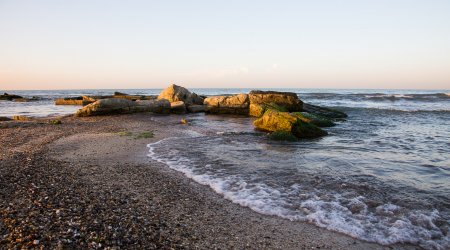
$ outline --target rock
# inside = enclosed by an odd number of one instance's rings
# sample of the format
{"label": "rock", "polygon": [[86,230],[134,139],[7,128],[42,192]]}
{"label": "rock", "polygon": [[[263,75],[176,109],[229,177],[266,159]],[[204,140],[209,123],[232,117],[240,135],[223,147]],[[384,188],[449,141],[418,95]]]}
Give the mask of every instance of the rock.
{"label": "rock", "polygon": [[206,106],[205,112],[209,113],[220,114],[230,114],[249,115],[249,99],[247,94],[239,94],[232,96],[217,96],[209,97],[204,100],[204,103]]}
{"label": "rock", "polygon": [[260,117],[264,114],[266,107],[264,104],[254,104],[250,103],[249,108],[249,115],[255,117]]}
{"label": "rock", "polygon": [[308,122],[319,127],[331,127],[337,125],[329,118],[318,115],[315,115],[310,113],[304,112],[294,112],[293,114],[297,115],[299,118],[306,122]]}
{"label": "rock", "polygon": [[328,133],[314,125],[301,120],[298,116],[287,112],[282,112],[271,109],[268,109],[261,118],[254,121],[254,125],[257,129],[270,132],[282,131],[292,133],[295,137],[300,138],[314,138],[323,136]]}
{"label": "rock", "polygon": [[6,100],[11,101],[15,99],[25,99],[21,96],[12,94],[5,93],[2,95],[0,95],[0,100]]}
{"label": "rock", "polygon": [[102,99],[90,104],[85,106],[81,109],[77,111],[76,116],[88,116],[103,115],[109,114],[132,113],[132,107],[135,107],[136,105],[132,100],[111,98],[109,99]]}
{"label": "rock", "polygon": [[195,105],[189,105],[187,108],[188,111],[192,113],[194,113],[205,112],[206,106],[204,105],[197,105],[193,104]]}
{"label": "rock", "polygon": [[286,108],[290,112],[301,111],[302,109],[303,102],[298,98],[297,94],[290,92],[263,91],[254,90],[249,93],[250,104],[259,104],[259,105],[272,103],[280,106]]}
{"label": "rock", "polygon": [[88,105],[77,111],[76,116],[80,117],[85,116],[105,115],[112,114],[133,113],[142,112],[165,113],[170,113],[170,103],[166,100],[139,100],[135,102],[127,99],[113,98],[107,99],[101,99],[95,102]]}
{"label": "rock", "polygon": [[169,114],[171,110],[171,106],[170,101],[162,99],[164,100],[138,100],[135,102],[136,106],[132,108],[132,112],[149,112],[161,114]]}
{"label": "rock", "polygon": [[187,106],[189,105],[196,104],[200,105],[203,104],[203,98],[194,93],[191,93],[190,91],[183,87],[173,84],[172,84],[161,92],[157,99],[159,100],[164,99],[165,99],[172,103],[172,102],[183,101]]}
{"label": "rock", "polygon": [[30,117],[17,115],[15,117],[14,115],[12,119],[18,121],[30,121],[31,119]]}
{"label": "rock", "polygon": [[57,120],[50,120],[49,123],[53,125],[57,125],[62,124],[61,120],[55,119]]}
{"label": "rock", "polygon": [[184,119],[181,119],[180,123],[183,124],[188,124],[188,121],[187,120],[183,118]]}
{"label": "rock", "polygon": [[297,139],[291,132],[281,131],[275,131],[269,135],[269,139],[277,141],[297,141]]}
{"label": "rock", "polygon": [[186,113],[186,106],[184,102],[182,101],[176,101],[178,102],[174,102],[170,103],[171,114],[172,113],[178,114],[182,114]]}
{"label": "rock", "polygon": [[87,103],[82,99],[85,99],[81,96],[79,97],[75,97],[63,98],[59,98],[55,100],[55,105],[86,105]]}
{"label": "rock", "polygon": [[331,118],[345,118],[349,116],[343,112],[339,111],[328,108],[321,107],[309,104],[304,103],[302,111],[307,112],[312,114],[317,115],[324,117]]}
{"label": "rock", "polygon": [[120,92],[116,92],[118,91],[114,92],[114,95],[117,96],[127,96],[128,94]]}
{"label": "rock", "polygon": [[13,119],[6,117],[0,117],[0,121],[10,121]]}

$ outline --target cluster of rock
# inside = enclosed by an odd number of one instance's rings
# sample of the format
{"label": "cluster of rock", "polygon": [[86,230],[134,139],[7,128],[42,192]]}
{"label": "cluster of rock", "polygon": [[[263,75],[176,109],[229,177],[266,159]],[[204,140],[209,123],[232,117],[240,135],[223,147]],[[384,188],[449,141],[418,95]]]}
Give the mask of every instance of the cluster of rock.
{"label": "cluster of rock", "polygon": [[30,98],[26,98],[18,95],[5,93],[1,95],[0,96],[0,100],[12,101],[17,102],[21,102],[36,101],[41,99],[39,98],[34,96]]}
{"label": "cluster of rock", "polygon": [[128,113],[145,112],[149,112],[163,114],[173,113],[178,114],[202,112],[213,114],[227,114],[253,116],[259,118],[254,121],[254,125],[257,129],[269,132],[285,133],[300,138],[313,138],[326,135],[327,132],[318,127],[334,126],[333,119],[346,117],[345,113],[329,109],[303,103],[295,93],[287,92],[263,91],[252,91],[248,94],[241,94],[226,96],[213,96],[209,97],[201,96],[191,92],[182,86],[172,85],[162,91],[159,96],[155,98],[131,96],[122,93],[106,98],[95,100],[94,98],[82,97],[79,101],[87,101],[92,102],[85,106],[76,113],[76,116],[85,116]]}
{"label": "cluster of rock", "polygon": [[129,95],[124,93],[118,92],[114,92],[114,95],[104,96],[79,96],[75,97],[59,98],[55,100],[55,105],[80,105],[84,106],[95,102],[99,100],[106,99],[125,99],[133,101],[142,100],[152,100],[156,99],[156,96],[134,95]]}

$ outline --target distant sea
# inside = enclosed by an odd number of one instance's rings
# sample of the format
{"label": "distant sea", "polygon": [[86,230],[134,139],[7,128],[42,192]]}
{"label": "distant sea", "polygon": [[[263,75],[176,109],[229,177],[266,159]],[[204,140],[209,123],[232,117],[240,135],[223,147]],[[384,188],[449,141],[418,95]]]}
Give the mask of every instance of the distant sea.
{"label": "distant sea", "polygon": [[[269,141],[264,134],[253,129],[252,118],[193,114],[188,116],[191,125],[184,136],[168,138],[149,145],[149,157],[185,174],[190,178],[212,189],[231,201],[263,214],[273,215],[295,221],[304,221],[361,239],[382,244],[409,243],[429,249],[450,249],[450,90],[285,89],[270,89],[272,90],[296,92],[303,101],[312,104],[335,108],[348,114],[346,121],[339,121],[335,127],[327,128],[329,135],[320,139],[291,142],[279,142]],[[36,96],[44,98],[39,102],[19,103],[0,101],[0,116],[24,115],[37,116],[60,115],[74,113],[80,107],[52,105],[55,98],[84,95],[109,95],[115,91],[143,95],[157,95],[162,89],[124,89],[120,90],[9,91],[5,92],[31,97]],[[198,94],[211,95],[246,93],[251,89],[190,89]],[[179,116],[158,116],[156,119],[179,121]]]}

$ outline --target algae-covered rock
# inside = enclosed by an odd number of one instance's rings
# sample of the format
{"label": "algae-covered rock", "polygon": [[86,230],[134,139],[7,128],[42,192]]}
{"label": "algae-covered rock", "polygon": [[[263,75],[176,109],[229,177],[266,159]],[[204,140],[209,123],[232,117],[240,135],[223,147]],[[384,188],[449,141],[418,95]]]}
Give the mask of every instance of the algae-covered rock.
{"label": "algae-covered rock", "polygon": [[267,109],[262,117],[254,121],[254,125],[257,129],[270,132],[282,131],[293,134],[296,138],[314,138],[323,136],[327,134],[327,132],[312,124],[308,123],[307,119],[303,120],[297,115],[286,112],[282,112],[272,109]]}
{"label": "algae-covered rock", "polygon": [[281,131],[292,132],[294,125],[299,118],[287,112],[280,112],[272,109],[268,109],[261,118],[255,120],[253,124],[257,128],[261,130],[270,132]]}
{"label": "algae-covered rock", "polygon": [[297,139],[291,132],[281,131],[276,131],[268,135],[269,139],[277,141],[297,141]]}
{"label": "algae-covered rock", "polygon": [[329,118],[318,115],[313,114],[304,112],[295,112],[292,114],[296,115],[302,120],[306,122],[310,123],[319,127],[331,127],[337,125]]}
{"label": "algae-covered rock", "polygon": [[296,111],[301,111],[302,109],[303,102],[298,98],[297,94],[290,92],[265,91],[253,90],[249,94],[250,104],[267,104],[271,103],[287,109],[287,111],[293,112]]}
{"label": "algae-covered rock", "polygon": [[310,123],[305,122],[300,119],[298,119],[296,123],[295,123],[293,127],[292,134],[299,138],[316,138],[324,136],[328,134],[327,132],[314,125]]}
{"label": "algae-covered rock", "polygon": [[336,110],[332,109],[304,103],[303,106],[303,110],[301,111],[307,112],[311,114],[318,115],[323,117],[332,118],[344,118],[348,117],[346,113]]}
{"label": "algae-covered rock", "polygon": [[237,94],[239,95],[227,96],[217,96],[209,97],[204,100],[204,104],[206,107],[204,111],[208,113],[221,114],[231,114],[248,115],[249,111],[249,100],[247,94]]}

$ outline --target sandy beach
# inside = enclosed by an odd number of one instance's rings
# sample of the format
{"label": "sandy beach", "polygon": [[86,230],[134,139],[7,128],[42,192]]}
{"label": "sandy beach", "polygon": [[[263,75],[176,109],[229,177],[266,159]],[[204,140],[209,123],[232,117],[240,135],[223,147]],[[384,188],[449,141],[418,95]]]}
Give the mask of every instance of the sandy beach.
{"label": "sandy beach", "polygon": [[[400,249],[409,247],[401,245],[387,247],[365,242],[302,222],[294,222],[276,217],[262,215],[224,199],[207,187],[201,185],[160,163],[152,161],[147,157],[148,151],[147,144],[178,134],[189,126],[173,122],[178,119],[157,119],[147,114],[84,118],[64,117],[60,125],[53,125],[43,120],[23,122],[3,122],[0,137],[2,143],[0,159],[0,216],[0,248],[20,248],[25,247],[48,248],[138,248],[154,249],[158,248],[219,249],[309,249],[313,248],[328,249]],[[137,138],[140,133],[150,131],[154,133],[153,138]]]}

